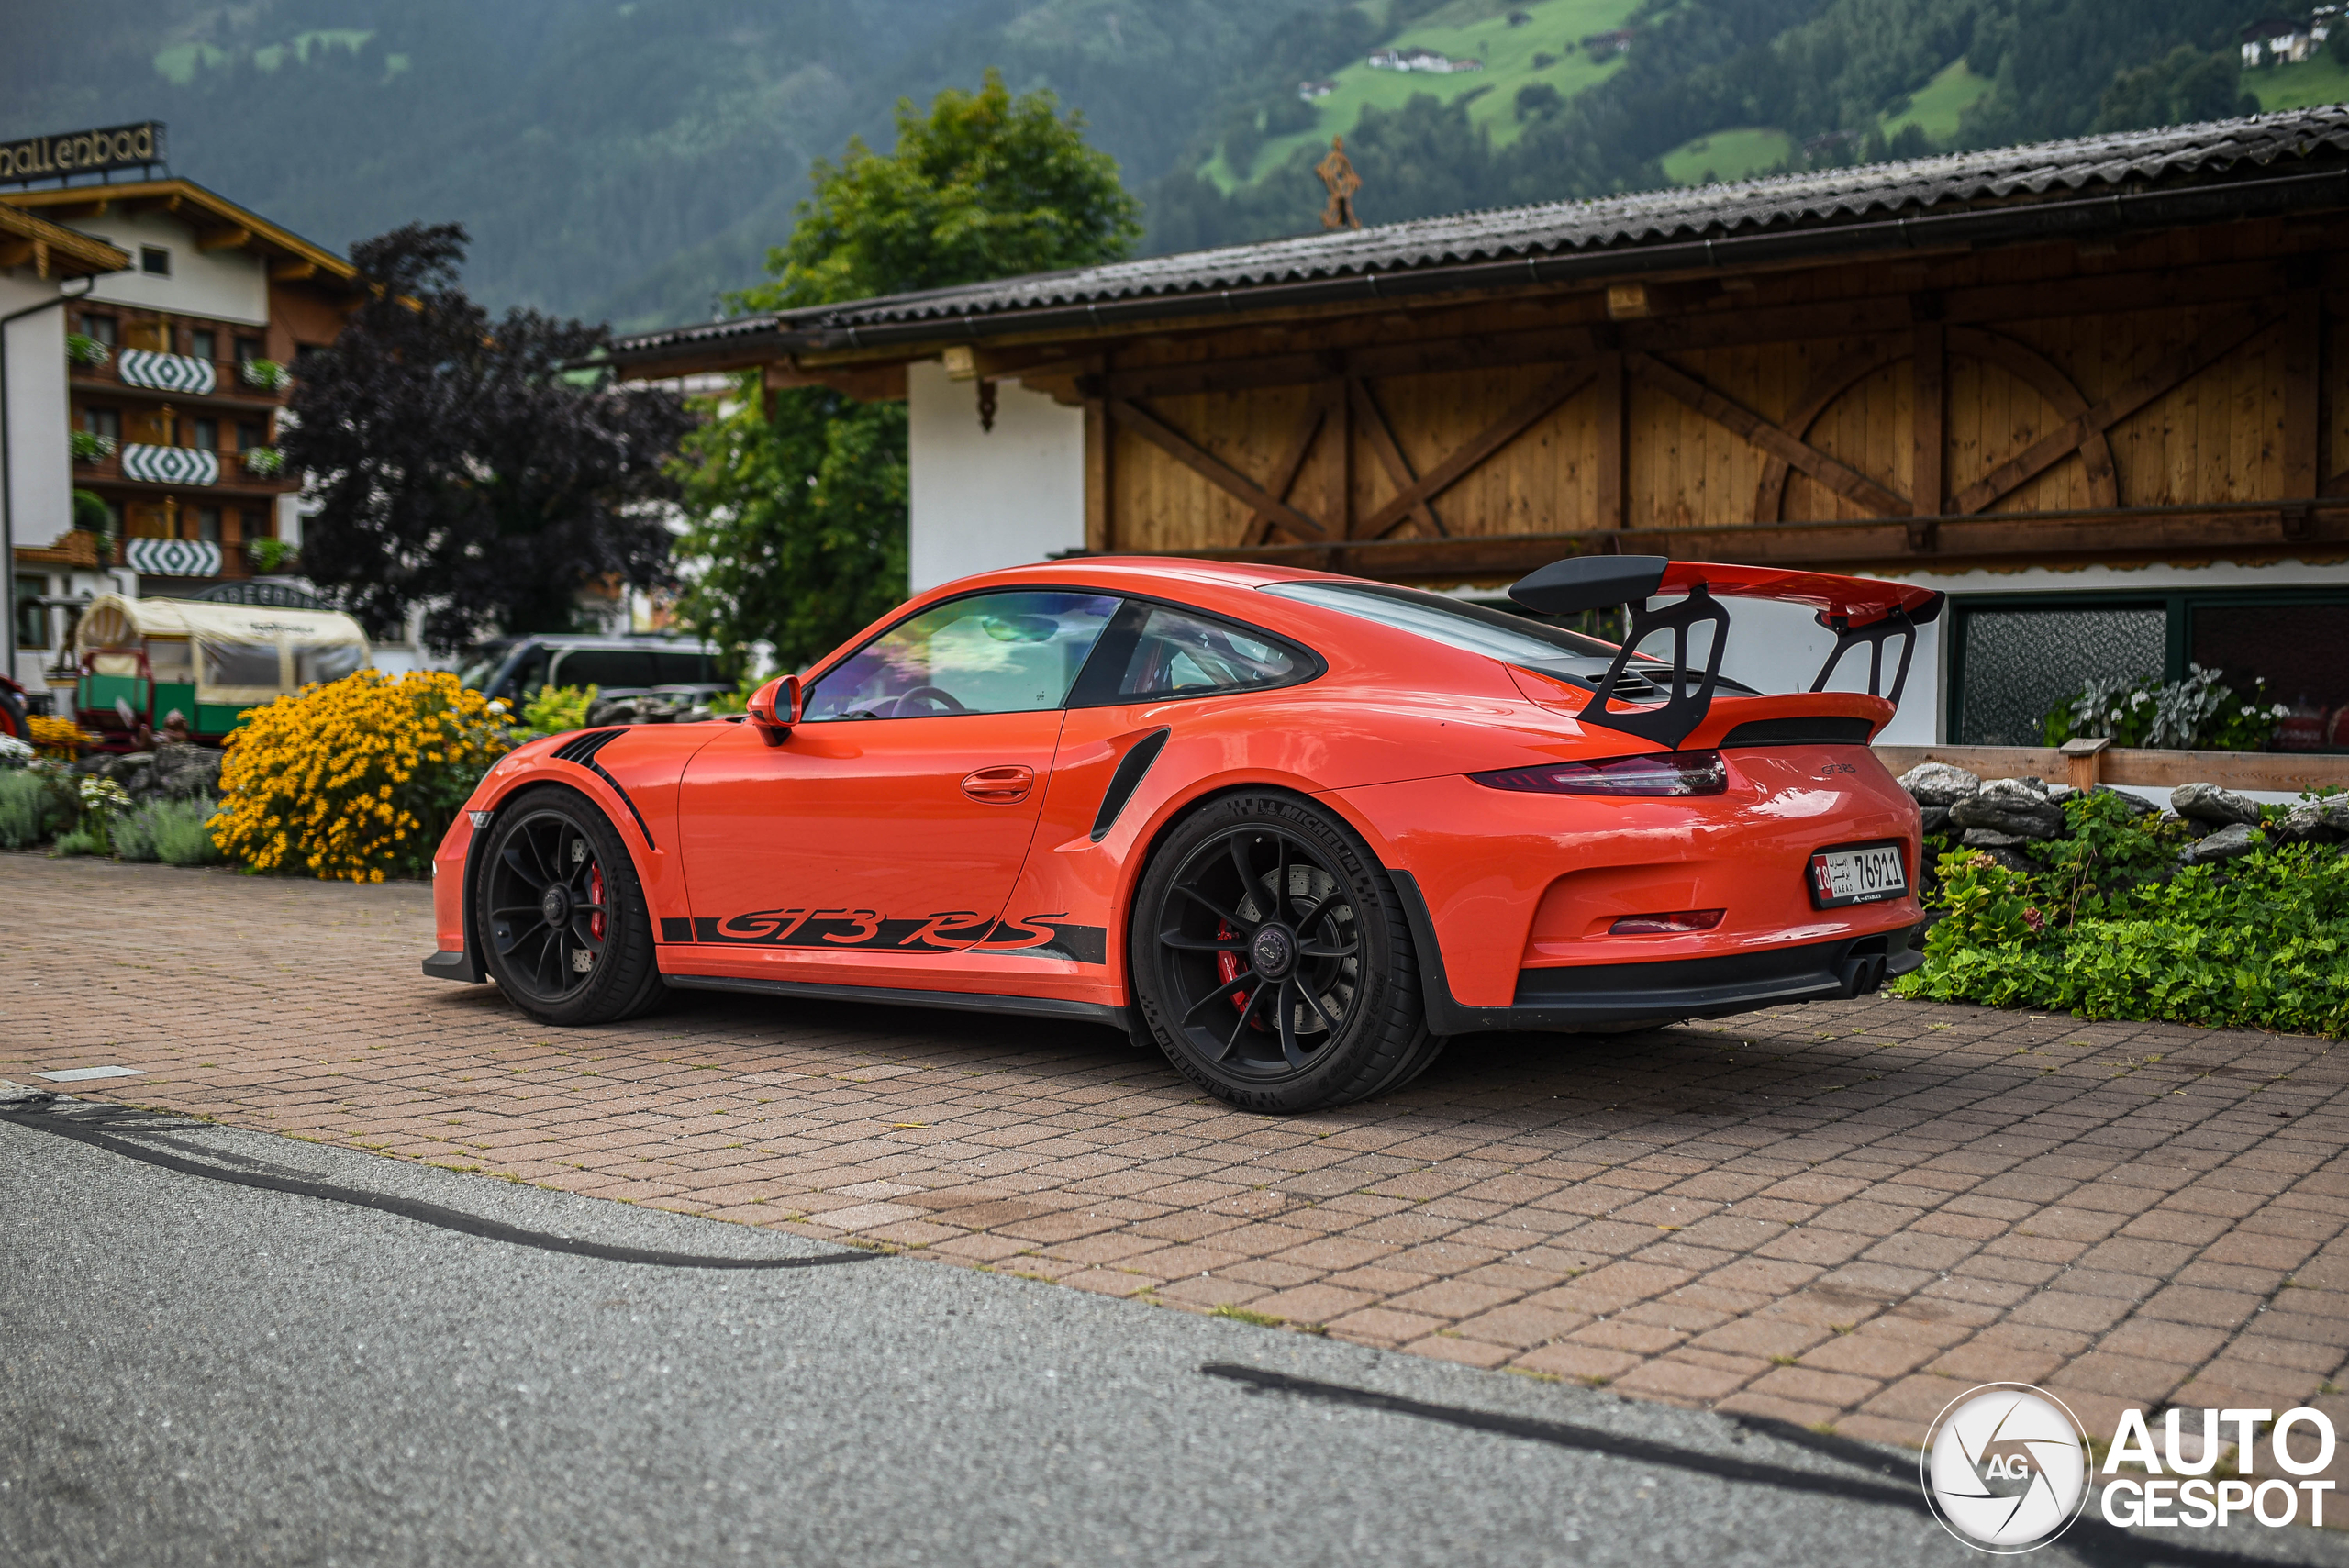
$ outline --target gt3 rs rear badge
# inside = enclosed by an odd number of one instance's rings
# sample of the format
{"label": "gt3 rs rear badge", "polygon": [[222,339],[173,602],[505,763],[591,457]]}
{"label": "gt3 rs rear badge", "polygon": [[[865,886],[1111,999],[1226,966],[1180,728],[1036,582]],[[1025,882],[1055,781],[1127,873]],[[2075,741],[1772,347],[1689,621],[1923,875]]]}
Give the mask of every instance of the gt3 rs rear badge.
{"label": "gt3 rs rear badge", "polygon": [[662,940],[670,943],[943,952],[969,951],[1027,952],[1091,963],[1106,962],[1107,928],[1068,922],[1063,913],[1039,914],[1014,919],[996,919],[969,911],[942,912],[919,917],[887,917],[870,909],[793,907],[752,911],[727,917],[665,918],[662,922]]}

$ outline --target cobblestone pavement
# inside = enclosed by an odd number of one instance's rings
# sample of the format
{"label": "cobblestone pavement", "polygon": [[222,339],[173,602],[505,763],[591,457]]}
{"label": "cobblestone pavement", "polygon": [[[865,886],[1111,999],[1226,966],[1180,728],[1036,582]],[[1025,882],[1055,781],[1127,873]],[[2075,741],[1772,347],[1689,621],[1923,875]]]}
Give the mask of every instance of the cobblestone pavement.
{"label": "cobblestone pavement", "polygon": [[417,971],[432,941],[424,887],[331,885],[0,854],[0,944],[16,961],[0,1030],[0,1076],[116,1063],[149,1075],[71,1089],[492,1175],[828,1238],[846,1237],[1186,1309],[1252,1314],[1352,1340],[1913,1444],[1940,1407],[1976,1382],[2020,1379],[2054,1388],[2099,1432],[2126,1407],[2318,1407],[2349,1428],[2349,1052],[2315,1038],[2111,1023],[1883,999],[1805,1006],[1620,1038],[1484,1037],[1464,1040],[1409,1091],[1369,1105],[1280,1120],[1231,1112],[1104,1029],[891,1009],[692,995],[635,1024],[579,1032],[537,1027],[486,988],[437,984]]}

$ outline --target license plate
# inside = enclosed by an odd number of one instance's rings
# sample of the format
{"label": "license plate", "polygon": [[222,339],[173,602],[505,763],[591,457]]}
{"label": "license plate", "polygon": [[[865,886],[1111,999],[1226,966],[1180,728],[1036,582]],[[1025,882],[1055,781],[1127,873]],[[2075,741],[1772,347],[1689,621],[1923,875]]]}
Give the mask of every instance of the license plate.
{"label": "license plate", "polygon": [[1898,842],[1819,851],[1810,858],[1809,870],[1814,906],[1825,908],[1896,899],[1908,893],[1901,847]]}

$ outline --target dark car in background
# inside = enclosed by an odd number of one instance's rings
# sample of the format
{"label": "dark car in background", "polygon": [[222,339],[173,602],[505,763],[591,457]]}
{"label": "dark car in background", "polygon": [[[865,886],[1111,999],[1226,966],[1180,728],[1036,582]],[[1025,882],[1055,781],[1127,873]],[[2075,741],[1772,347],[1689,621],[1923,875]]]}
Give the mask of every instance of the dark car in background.
{"label": "dark car in background", "polygon": [[465,685],[518,706],[544,686],[597,687],[605,698],[657,692],[702,701],[733,688],[718,674],[716,647],[707,643],[672,637],[533,634],[498,639],[473,650],[460,676]]}

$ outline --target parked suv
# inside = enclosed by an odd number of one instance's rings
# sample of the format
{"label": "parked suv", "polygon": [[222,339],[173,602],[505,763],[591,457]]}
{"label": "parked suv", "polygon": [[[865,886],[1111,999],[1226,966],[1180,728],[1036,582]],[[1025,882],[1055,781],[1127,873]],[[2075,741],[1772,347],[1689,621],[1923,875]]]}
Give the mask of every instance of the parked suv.
{"label": "parked suv", "polygon": [[536,634],[499,639],[479,648],[460,673],[464,684],[518,707],[543,686],[598,687],[605,697],[657,691],[702,700],[732,689],[717,673],[717,648],[707,643],[666,637]]}

